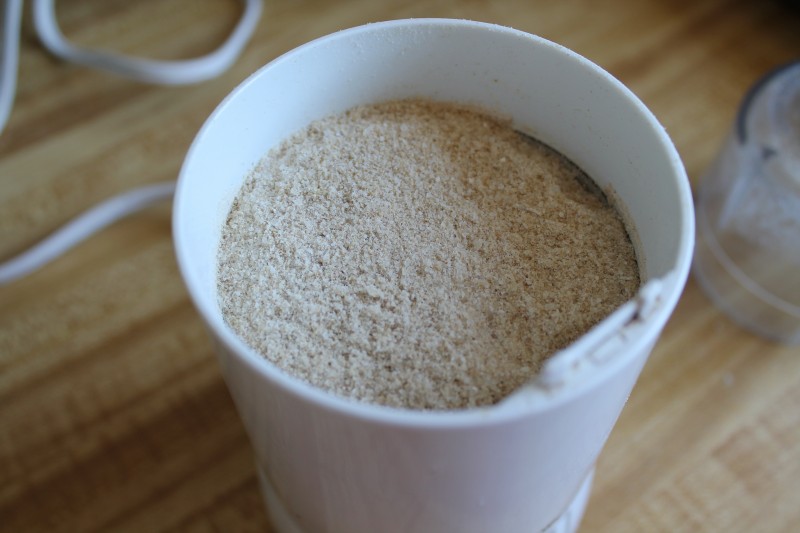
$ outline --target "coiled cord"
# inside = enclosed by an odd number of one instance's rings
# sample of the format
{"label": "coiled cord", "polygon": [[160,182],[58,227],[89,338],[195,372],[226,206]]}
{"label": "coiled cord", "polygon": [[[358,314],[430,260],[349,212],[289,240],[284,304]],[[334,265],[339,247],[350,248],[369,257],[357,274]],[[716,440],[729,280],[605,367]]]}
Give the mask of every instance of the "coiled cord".
{"label": "coiled cord", "polygon": [[[150,60],[75,46],[65,38],[56,21],[54,0],[34,0],[32,5],[34,28],[44,47],[63,60],[106,71],[141,82],[168,85],[192,84],[208,80],[227,70],[238,57],[254,32],[262,11],[262,0],[241,0],[244,4],[241,18],[225,42],[208,55],[186,60]],[[98,204],[62,227],[36,245],[4,263],[0,263],[0,285],[7,284],[26,275],[43,266],[84,240],[114,222],[156,202],[171,199],[176,183],[169,182],[134,189]],[[12,108],[16,89],[23,0],[6,0],[2,23],[2,49],[0,56],[0,133],[4,129]]]}

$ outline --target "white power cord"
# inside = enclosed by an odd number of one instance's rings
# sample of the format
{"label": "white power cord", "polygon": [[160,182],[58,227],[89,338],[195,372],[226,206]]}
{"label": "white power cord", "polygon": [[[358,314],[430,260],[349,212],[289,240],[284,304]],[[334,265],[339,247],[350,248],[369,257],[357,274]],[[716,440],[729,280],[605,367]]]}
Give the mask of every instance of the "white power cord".
{"label": "white power cord", "polygon": [[[34,27],[41,42],[50,52],[64,60],[99,69],[142,82],[170,85],[193,84],[213,78],[225,71],[238,57],[255,30],[262,11],[262,0],[241,0],[244,4],[241,18],[225,42],[213,52],[201,57],[185,60],[162,61],[131,57],[110,52],[93,50],[76,46],[65,39],[56,21],[54,0],[33,0]],[[7,284],[45,265],[83,240],[114,222],[155,202],[170,199],[176,186],[173,182],[138,188],[105,201],[76,218],[30,249],[0,265],[0,285]],[[3,14],[0,59],[0,131],[4,129],[12,108],[16,87],[23,0],[6,0]]]}
{"label": "white power cord", "polygon": [[99,51],[77,47],[65,39],[56,21],[54,7],[54,0],[33,0],[33,23],[39,38],[44,46],[53,54],[67,61],[107,71],[139,81],[168,85],[190,84],[208,80],[226,71],[236,59],[254,31],[261,13],[262,5],[261,0],[243,0],[243,12],[239,21],[225,42],[214,51],[204,56],[187,60],[165,61],[142,59],[104,51]]}
{"label": "white power cord", "polygon": [[0,59],[0,132],[3,130],[10,114],[13,103],[16,84],[22,13],[22,0],[6,0],[2,23],[2,48]]}
{"label": "white power cord", "polygon": [[94,206],[21,254],[0,265],[0,285],[7,284],[28,274],[53,260],[87,238],[111,224],[156,202],[171,198],[175,189],[175,182],[167,182],[135,189],[111,198]]}

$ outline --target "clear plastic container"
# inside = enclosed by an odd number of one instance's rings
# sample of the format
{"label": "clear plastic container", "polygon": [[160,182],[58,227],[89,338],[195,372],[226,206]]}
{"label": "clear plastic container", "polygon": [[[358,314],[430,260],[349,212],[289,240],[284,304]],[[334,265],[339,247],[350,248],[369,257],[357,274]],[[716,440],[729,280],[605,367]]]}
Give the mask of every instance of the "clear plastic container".
{"label": "clear plastic container", "polygon": [[770,72],[755,84],[744,98],[733,130],[716,160],[699,184],[697,198],[697,234],[694,272],[700,284],[717,306],[742,326],[770,339],[789,344],[800,344],[800,61]]}

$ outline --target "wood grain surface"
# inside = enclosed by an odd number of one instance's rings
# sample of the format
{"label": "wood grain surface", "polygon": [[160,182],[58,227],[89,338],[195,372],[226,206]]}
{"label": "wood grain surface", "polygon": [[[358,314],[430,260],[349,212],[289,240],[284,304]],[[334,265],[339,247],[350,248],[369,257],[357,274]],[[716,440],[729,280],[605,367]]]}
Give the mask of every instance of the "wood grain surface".
{"label": "wood grain surface", "polygon": [[[144,211],[111,227],[32,276],[0,289],[0,532],[271,531],[258,491],[249,444],[217,367],[210,340],[189,301],[173,258],[168,204]],[[175,178],[187,147],[204,119],[228,91],[257,67],[300,44],[333,31],[373,21],[422,16],[467,18],[504,24],[560,42],[604,67],[635,91],[668,128],[695,183],[720,147],[744,90],[767,70],[800,56],[800,8],[796,3],[773,1],[481,1],[475,0],[383,1],[265,0],[265,10],[254,39],[238,62],[222,77],[199,85],[167,88],[144,85],[59,61],[46,53],[34,38],[28,7],[25,12],[16,103],[0,144],[0,259],[12,256],[100,200],[136,186]],[[800,349],[773,345],[741,330],[719,313],[690,279],[679,306],[644,371],[600,459],[594,490],[581,532],[754,532],[800,531]],[[56,7],[64,32],[77,43],[159,58],[189,57],[214,49],[234,24],[241,5],[235,0],[61,0]]]}

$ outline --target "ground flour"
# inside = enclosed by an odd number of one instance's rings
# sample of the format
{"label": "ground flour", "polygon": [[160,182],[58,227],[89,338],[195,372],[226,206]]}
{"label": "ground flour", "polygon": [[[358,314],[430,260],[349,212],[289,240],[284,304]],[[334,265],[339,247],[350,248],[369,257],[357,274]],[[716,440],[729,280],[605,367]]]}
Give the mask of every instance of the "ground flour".
{"label": "ground flour", "polygon": [[457,105],[410,100],[361,107],[311,124],[270,152],[248,178],[233,205],[223,231],[218,260],[218,293],[224,319],[246,342],[286,372],[335,394],[373,403],[417,409],[455,409],[496,403],[534,375],[544,358],[573,341],[635,293],[640,283],[634,249],[616,211],[590,186],[581,171],[557,152],[516,132],[505,122]]}

